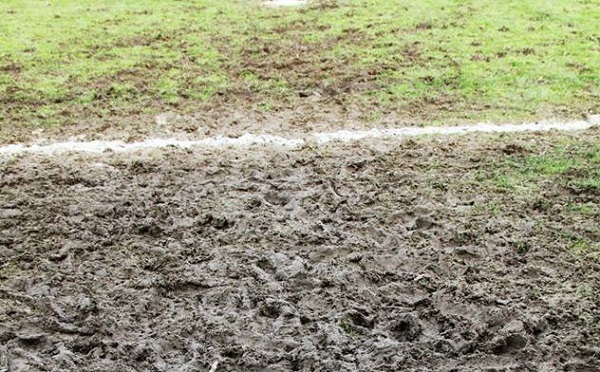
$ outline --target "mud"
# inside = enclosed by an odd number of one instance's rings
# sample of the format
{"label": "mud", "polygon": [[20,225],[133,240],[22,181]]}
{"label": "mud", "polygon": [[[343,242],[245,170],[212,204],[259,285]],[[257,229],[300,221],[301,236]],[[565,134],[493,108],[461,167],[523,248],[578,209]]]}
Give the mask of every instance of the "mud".
{"label": "mud", "polygon": [[[219,136],[241,136],[247,133],[264,134],[283,136],[300,136],[313,132],[344,130],[363,130],[374,127],[381,128],[391,128],[407,126],[420,126],[422,122],[419,118],[409,118],[390,112],[375,120],[364,112],[372,112],[352,105],[343,107],[310,100],[312,102],[301,104],[294,104],[287,108],[278,109],[274,112],[264,112],[254,107],[250,109],[243,109],[236,105],[231,107],[223,103],[217,103],[212,106],[202,107],[191,113],[180,113],[176,111],[166,111],[156,115],[141,114],[117,116],[106,118],[90,118],[85,115],[71,115],[80,119],[76,122],[69,122],[59,126],[49,126],[32,128],[18,123],[0,126],[0,144],[26,143],[44,141],[51,138],[57,141],[80,140],[124,140],[128,142],[140,141],[149,138],[207,138]],[[446,124],[463,124],[467,121],[453,121]]]}
{"label": "mud", "polygon": [[[438,139],[406,140],[399,144],[382,140],[280,151],[276,149],[191,151],[172,149],[125,154],[43,156],[27,155],[0,160],[0,370],[17,371],[556,371],[597,371],[600,367],[599,323],[600,261],[576,256],[559,234],[564,231],[597,240],[598,215],[585,219],[566,212],[564,206],[579,200],[598,203],[597,190],[570,190],[559,184],[541,182],[536,192],[516,194],[497,191],[477,178],[478,171],[491,169],[503,159],[518,159],[526,149],[547,150],[536,134],[522,134],[513,138],[487,137],[461,141]],[[580,136],[588,141],[600,141],[600,133],[594,129]],[[551,208],[538,208],[539,199],[551,203]]]}

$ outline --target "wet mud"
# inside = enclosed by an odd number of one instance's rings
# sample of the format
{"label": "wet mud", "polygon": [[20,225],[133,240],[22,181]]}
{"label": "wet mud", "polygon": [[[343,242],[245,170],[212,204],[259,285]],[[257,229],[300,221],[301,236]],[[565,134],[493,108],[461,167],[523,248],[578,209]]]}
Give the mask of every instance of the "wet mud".
{"label": "wet mud", "polygon": [[[504,157],[522,150],[518,141],[530,143],[535,135],[514,136],[515,146],[493,137],[483,140],[410,140],[399,143],[381,141],[282,151],[276,149],[230,150],[207,152],[172,149],[137,154],[71,155],[48,157],[28,155],[0,160],[0,370],[15,371],[599,371],[599,312],[598,298],[600,262],[577,257],[557,234],[567,230],[593,238],[598,215],[585,222],[559,208],[580,197],[597,203],[596,193],[573,193],[553,184],[542,187],[542,194],[526,196],[496,191],[474,176],[478,170],[487,169]],[[559,207],[535,208],[541,198]]]}

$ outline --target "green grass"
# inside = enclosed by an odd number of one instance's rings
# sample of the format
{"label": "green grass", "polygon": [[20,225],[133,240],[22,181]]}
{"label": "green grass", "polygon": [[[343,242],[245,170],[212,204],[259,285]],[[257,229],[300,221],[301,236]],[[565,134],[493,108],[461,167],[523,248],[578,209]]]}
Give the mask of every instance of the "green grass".
{"label": "green grass", "polygon": [[[504,194],[501,202],[492,199],[485,205],[493,215],[501,215],[502,211],[497,209],[496,205],[506,205],[519,206],[528,216],[541,222],[546,221],[543,230],[547,234],[553,220],[557,220],[565,227],[553,231],[555,238],[578,255],[596,260],[600,258],[600,142],[597,135],[590,134],[590,138],[564,135],[556,137],[550,136],[539,142],[530,139],[512,147],[519,150],[512,154],[502,155],[481,167],[481,171],[472,175],[469,182],[485,189]],[[518,251],[523,251],[523,247],[517,246]]]}
{"label": "green grass", "polygon": [[[600,180],[600,144],[595,137],[585,140],[575,136],[556,139],[550,138],[549,144],[541,148],[537,145],[530,145],[526,143],[520,148],[521,152],[506,156],[501,163],[491,166],[497,176],[518,179],[522,182],[530,181],[536,183],[543,181],[561,185],[565,187],[597,184]],[[574,203],[572,209],[587,211],[592,208],[592,204],[585,203],[576,208]],[[587,190],[600,192],[600,188],[596,190]]]}
{"label": "green grass", "polygon": [[[0,126],[65,125],[88,119],[155,113],[170,110],[185,112],[217,106],[269,111],[301,104],[303,95],[319,92],[323,104],[358,105],[372,119],[389,112],[428,123],[483,120],[508,121],[577,116],[597,111],[600,100],[600,30],[600,0],[565,1],[390,1],[382,0],[314,1],[310,7],[295,9],[264,9],[258,1],[96,0],[61,0],[51,1],[5,0],[0,3]],[[531,164],[559,172],[566,164]]]}
{"label": "green grass", "polygon": [[[553,146],[541,153],[534,147],[528,148],[526,143],[520,150],[528,155],[520,154],[506,157],[501,164],[490,165],[490,170],[480,172],[475,176],[478,182],[488,180],[494,188],[512,191],[518,190],[531,192],[532,185],[537,185],[542,180],[547,183],[559,184],[576,190],[600,193],[600,144],[594,141],[582,143],[572,139],[553,142]],[[569,210],[585,213],[593,213],[597,207],[594,203],[570,204]]]}

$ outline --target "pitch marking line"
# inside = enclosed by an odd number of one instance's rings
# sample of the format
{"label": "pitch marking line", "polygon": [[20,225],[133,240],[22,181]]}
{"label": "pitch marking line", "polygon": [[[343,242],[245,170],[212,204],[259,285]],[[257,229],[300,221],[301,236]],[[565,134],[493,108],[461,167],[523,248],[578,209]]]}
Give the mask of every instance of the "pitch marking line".
{"label": "pitch marking line", "polygon": [[487,124],[447,127],[409,127],[392,129],[350,130],[343,130],[331,132],[319,132],[305,135],[301,138],[288,138],[265,134],[248,134],[235,138],[218,136],[194,140],[168,139],[147,139],[141,142],[105,141],[70,141],[47,144],[13,144],[0,147],[0,155],[15,155],[27,153],[48,155],[63,152],[102,153],[107,151],[118,152],[129,152],[138,150],[157,149],[172,146],[185,149],[198,147],[211,148],[246,147],[257,145],[290,148],[298,148],[311,143],[322,145],[333,142],[341,142],[358,141],[364,139],[389,138],[398,138],[428,135],[451,135],[475,133],[505,133],[555,131],[576,131],[588,129],[600,124],[600,119],[595,116],[587,121],[555,122],[502,125]]}

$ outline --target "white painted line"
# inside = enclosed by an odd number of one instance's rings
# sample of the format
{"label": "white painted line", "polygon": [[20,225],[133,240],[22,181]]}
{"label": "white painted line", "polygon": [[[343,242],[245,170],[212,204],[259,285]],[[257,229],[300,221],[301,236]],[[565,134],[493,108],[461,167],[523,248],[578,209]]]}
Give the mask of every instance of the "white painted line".
{"label": "white painted line", "polygon": [[589,115],[587,119],[588,119],[588,122],[594,125],[600,125],[600,115]]}
{"label": "white painted line", "polygon": [[91,141],[87,142],[75,141],[59,142],[45,145],[33,144],[15,144],[0,147],[0,155],[15,155],[23,153],[44,154],[50,154],[64,152],[102,153],[106,151],[121,152],[128,152],[146,149],[156,149],[168,147],[189,148],[220,148],[235,147],[242,148],[256,145],[289,148],[298,148],[309,143],[325,144],[332,142],[341,142],[358,141],[362,139],[377,138],[408,137],[426,135],[447,135],[473,133],[503,133],[548,131],[552,130],[565,131],[571,131],[584,130],[599,125],[594,119],[589,121],[576,121],[560,123],[535,123],[511,125],[477,124],[479,125],[447,127],[409,127],[393,129],[375,129],[360,131],[343,130],[332,132],[315,133],[307,135],[303,138],[291,138],[262,134],[258,135],[248,134],[235,138],[221,136],[195,140],[163,139],[149,139],[139,142],[128,143],[121,141]]}
{"label": "white painted line", "polygon": [[281,137],[264,134],[257,135],[251,134],[246,134],[238,138],[220,137],[205,138],[200,140],[187,140],[153,138],[140,142],[134,142],[128,143],[121,141],[98,141],[80,142],[76,141],[58,142],[47,145],[31,145],[17,144],[0,147],[0,154],[15,154],[24,153],[45,154],[47,155],[59,152],[78,152],[101,153],[106,151],[123,152],[162,148],[171,146],[185,149],[195,147],[215,148],[224,147],[246,147],[254,145],[269,145],[287,147],[293,148],[302,146],[305,142],[300,139],[288,139]]}
{"label": "white painted line", "polygon": [[437,134],[444,135],[479,132],[490,133],[515,132],[536,131],[545,131],[554,130],[567,131],[584,130],[592,127],[596,124],[586,121],[572,121],[574,122],[556,123],[538,123],[497,125],[491,124],[482,124],[467,126],[443,127],[410,127],[394,129],[373,129],[366,131],[348,131],[344,130],[335,132],[313,134],[318,143],[325,143],[333,141],[350,141],[368,138],[395,137],[413,136]]}
{"label": "white painted line", "polygon": [[308,1],[304,0],[268,0],[263,2],[264,6],[275,7],[296,6],[306,5]]}
{"label": "white painted line", "polygon": [[229,147],[246,147],[254,145],[271,145],[295,148],[304,145],[305,141],[301,139],[286,139],[279,136],[246,134],[238,138],[222,137],[215,137],[196,140],[160,139],[149,139],[139,142],[128,143],[121,141],[91,141],[87,142],[75,141],[59,142],[46,145],[33,145],[17,144],[0,147],[0,154],[36,153],[39,154],[50,154],[58,152],[77,152],[102,153],[106,151],[125,152],[147,149],[165,148],[171,146],[181,148],[204,147],[212,148]]}

